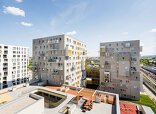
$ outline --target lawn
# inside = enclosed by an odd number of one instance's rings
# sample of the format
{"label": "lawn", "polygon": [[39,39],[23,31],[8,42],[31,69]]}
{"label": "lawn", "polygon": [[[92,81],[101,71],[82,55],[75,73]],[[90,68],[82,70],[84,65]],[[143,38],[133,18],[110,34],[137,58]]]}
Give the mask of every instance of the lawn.
{"label": "lawn", "polygon": [[156,114],[156,106],[152,100],[146,95],[142,95],[141,93],[140,97],[140,101],[136,101],[128,100],[127,101],[139,104],[151,107],[151,108],[154,112]]}

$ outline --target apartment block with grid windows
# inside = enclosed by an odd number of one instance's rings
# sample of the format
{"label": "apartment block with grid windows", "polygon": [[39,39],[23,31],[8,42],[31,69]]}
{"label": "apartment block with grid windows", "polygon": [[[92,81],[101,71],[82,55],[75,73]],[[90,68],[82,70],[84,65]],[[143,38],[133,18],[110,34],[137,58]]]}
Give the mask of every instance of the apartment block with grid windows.
{"label": "apartment block with grid windows", "polygon": [[52,36],[43,38],[35,39],[33,41],[33,78],[35,79],[39,79],[48,83],[46,84],[57,85],[61,85],[65,84],[78,87],[83,86],[85,85],[86,75],[86,71],[85,64],[87,51],[86,50],[86,45],[83,43],[73,38],[66,35],[58,35],[56,36]]}
{"label": "apartment block with grid windows", "polygon": [[110,42],[106,42],[100,43],[100,85],[99,89],[106,91],[117,93],[121,96],[120,97],[131,99],[139,100],[140,98],[140,62],[139,64],[140,58],[140,50],[141,52],[140,41],[138,40],[131,40],[133,41],[128,41]]}
{"label": "apartment block with grid windows", "polygon": [[0,89],[2,89],[10,87],[24,83],[28,82],[29,80],[28,74],[28,70],[29,54],[29,48],[20,46],[16,46],[0,44]]}

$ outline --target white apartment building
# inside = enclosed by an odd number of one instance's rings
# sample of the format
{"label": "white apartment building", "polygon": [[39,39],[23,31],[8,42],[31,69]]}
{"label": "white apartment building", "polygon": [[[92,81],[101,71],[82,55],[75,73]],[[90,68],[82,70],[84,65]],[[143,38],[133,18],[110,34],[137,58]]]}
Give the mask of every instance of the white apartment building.
{"label": "white apartment building", "polygon": [[48,83],[46,84],[59,85],[65,84],[78,87],[83,86],[85,85],[86,73],[85,63],[86,57],[86,53],[87,53],[85,44],[73,38],[66,35],[59,35],[55,36],[52,36],[43,38],[35,39],[33,41],[33,78],[35,79],[39,79]]}
{"label": "white apartment building", "polygon": [[27,82],[29,78],[27,72],[29,71],[27,70],[29,59],[29,49],[27,47],[17,46],[8,45],[0,44],[0,89],[2,89],[23,83],[25,83]]}

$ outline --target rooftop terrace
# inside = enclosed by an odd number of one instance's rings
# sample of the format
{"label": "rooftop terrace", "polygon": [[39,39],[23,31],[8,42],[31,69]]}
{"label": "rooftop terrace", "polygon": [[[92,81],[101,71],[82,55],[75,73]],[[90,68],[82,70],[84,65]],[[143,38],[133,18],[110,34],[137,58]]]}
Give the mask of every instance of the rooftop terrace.
{"label": "rooftop terrace", "polygon": [[7,103],[0,107],[0,114],[13,114],[18,112],[28,106],[32,104],[36,101],[38,100],[38,99],[30,95],[27,95],[23,97],[22,98],[13,100],[13,101]]}
{"label": "rooftop terrace", "polygon": [[[25,110],[27,110],[27,107],[40,106],[42,107],[40,108],[31,109],[33,111],[29,114],[32,114],[34,111],[36,109],[37,111],[42,110],[42,113],[47,114],[53,113],[58,114],[63,112],[68,111],[68,107],[70,106],[70,112],[71,110],[73,114],[79,114],[83,113],[84,114],[84,109],[86,114],[88,113],[93,114],[97,113],[100,114],[106,113],[111,114],[118,114],[120,113],[119,102],[119,98],[117,94],[110,93],[106,92],[84,88],[78,87],[68,86],[64,85],[64,86],[57,87],[59,86],[47,86],[43,87],[39,86],[30,86],[18,89],[14,91],[6,93],[3,93],[6,95],[11,97],[9,98],[13,98],[12,101],[0,105],[0,114],[5,114],[1,112],[6,112],[6,114],[8,114],[19,112]],[[38,93],[37,96],[38,96],[43,100],[39,100],[33,97],[27,95],[34,94],[32,95],[37,95],[33,93],[40,91],[39,90],[43,92]],[[45,105],[49,102],[56,106],[53,106],[49,108]],[[64,97],[66,98],[64,100],[63,96]],[[37,114],[42,114],[40,113],[39,113]],[[40,103],[38,104],[35,103]]]}

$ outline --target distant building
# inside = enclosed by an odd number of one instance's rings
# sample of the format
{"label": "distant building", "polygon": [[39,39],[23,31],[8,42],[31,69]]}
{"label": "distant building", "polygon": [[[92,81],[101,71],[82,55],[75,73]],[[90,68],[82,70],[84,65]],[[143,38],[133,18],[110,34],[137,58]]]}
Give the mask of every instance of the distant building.
{"label": "distant building", "polygon": [[140,45],[140,41],[138,40],[134,40],[132,41],[128,41],[112,42],[108,42],[100,43],[100,90],[102,90],[117,93],[121,96],[120,97],[138,100],[140,99],[140,52],[141,50]]}
{"label": "distant building", "polygon": [[85,66],[86,58],[86,45],[83,43],[73,38],[66,35],[58,35],[56,36],[52,36],[43,38],[35,39],[33,41],[33,78],[35,79],[37,78],[43,81],[47,81],[48,84],[55,85],[61,85],[65,84],[78,87],[83,86],[85,85],[86,75],[86,70]]}
{"label": "distant building", "polygon": [[15,46],[0,44],[0,89],[2,89],[23,83],[25,83],[29,80],[28,73],[27,67],[28,69],[29,55],[29,49],[26,47],[19,46]]}

